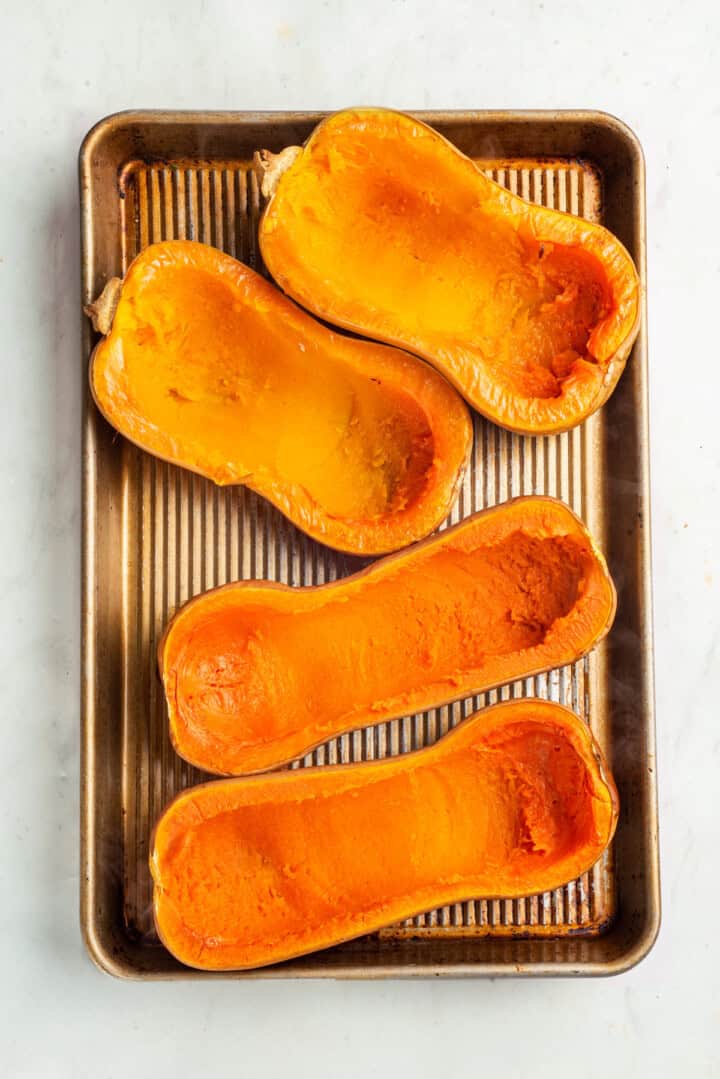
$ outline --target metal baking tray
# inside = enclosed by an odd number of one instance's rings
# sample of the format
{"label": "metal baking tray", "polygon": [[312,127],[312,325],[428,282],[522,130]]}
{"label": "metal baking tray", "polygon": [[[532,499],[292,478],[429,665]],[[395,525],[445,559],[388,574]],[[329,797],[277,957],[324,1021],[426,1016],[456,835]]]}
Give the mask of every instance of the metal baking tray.
{"label": "metal baking tray", "polygon": [[[559,496],[581,515],[603,547],[619,591],[618,615],[610,637],[589,658],[555,672],[505,686],[485,696],[336,738],[293,766],[365,760],[425,745],[481,704],[532,694],[564,702],[586,717],[607,754],[620,791],[621,815],[613,847],[591,872],[553,893],[512,901],[482,899],[442,908],[359,940],[259,971],[215,977],[338,977],[609,974],[625,970],[645,955],[655,939],[660,917],[652,675],[646,336],[645,320],[620,385],[606,406],[581,427],[560,436],[529,438],[512,435],[476,416],[474,453],[449,523],[517,494],[541,493]],[[101,969],[122,977],[203,978],[211,975],[181,967],[158,942],[152,924],[148,845],[154,821],[177,790],[207,778],[176,757],[169,742],[163,697],[155,666],[156,644],[170,615],[190,596],[230,580],[257,577],[297,584],[317,584],[351,572],[363,563],[320,546],[302,535],[261,498],[241,487],[224,489],[143,453],[116,434],[98,414],[85,385],[84,434],[81,919],[88,952]],[[177,237],[203,240],[262,270],[257,241],[260,195],[249,166],[254,150],[301,143],[321,118],[321,113],[130,112],[107,117],[88,133],[80,153],[83,303],[88,303],[149,242]],[[530,200],[604,222],[630,249],[645,284],[644,164],[639,143],[622,123],[600,112],[424,112],[418,114],[473,158],[497,181]],[[95,341],[88,321],[83,326],[83,366]]]}

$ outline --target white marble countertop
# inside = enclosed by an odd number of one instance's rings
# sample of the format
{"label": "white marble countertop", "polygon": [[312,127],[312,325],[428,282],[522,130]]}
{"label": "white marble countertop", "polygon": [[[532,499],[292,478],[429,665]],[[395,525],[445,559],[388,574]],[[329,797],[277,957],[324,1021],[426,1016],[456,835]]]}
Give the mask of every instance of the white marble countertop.
{"label": "white marble countertop", "polygon": [[[720,957],[717,940],[720,651],[720,510],[720,374],[716,322],[720,291],[720,83],[720,20],[715,0],[668,3],[453,2],[238,2],[210,0],[194,3],[77,1],[4,4],[0,15],[2,187],[0,197],[0,343],[4,405],[0,427],[1,677],[4,729],[0,792],[3,834],[0,889],[5,928],[0,1017],[3,1076],[180,1076],[194,1074],[388,1076],[392,1075],[613,1076],[720,1076]],[[657,691],[664,922],[655,950],[636,970],[606,981],[136,984],[116,982],[96,971],[83,952],[78,925],[80,455],[79,232],[76,159],[81,136],[101,116],[128,107],[335,108],[356,102],[415,107],[591,107],[616,113],[633,127],[644,145],[648,168],[650,344]]]}

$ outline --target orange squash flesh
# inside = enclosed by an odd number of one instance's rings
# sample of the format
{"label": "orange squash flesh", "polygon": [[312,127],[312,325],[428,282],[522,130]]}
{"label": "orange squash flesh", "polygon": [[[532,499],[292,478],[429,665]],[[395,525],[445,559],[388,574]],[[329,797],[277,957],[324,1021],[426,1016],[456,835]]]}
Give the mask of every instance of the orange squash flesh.
{"label": "orange squash flesh", "polygon": [[442,377],[425,364],[397,350],[336,335],[303,312],[254,271],[213,248],[186,240],[151,245],[133,262],[112,303],[110,331],[94,352],[90,380],[97,405],[112,425],[145,450],[224,484],[245,484],[270,500],[292,521],[312,537],[340,550],[366,554],[394,550],[430,533],[449,512],[471,447],[471,426],[464,403]]}
{"label": "orange squash flesh", "polygon": [[486,178],[473,162],[432,129],[407,115],[379,109],[352,109],[331,116],[318,126],[303,149],[290,148],[277,158],[265,152],[258,155],[259,169],[267,171],[263,190],[270,198],[261,221],[260,242],[264,259],[278,285],[306,307],[331,322],[373,338],[407,348],[440,369],[477,410],[509,430],[535,435],[568,429],[585,419],[607,399],[618,381],[639,326],[639,281],[633,262],[621,243],[604,228],[567,214],[530,204]]}
{"label": "orange squash flesh", "polygon": [[182,963],[206,970],[250,968],[284,960],[358,936],[430,908],[477,897],[519,897],[558,887],[589,869],[612,839],[618,813],[617,791],[587,727],[570,711],[554,703],[530,699],[505,703],[475,714],[428,749],[385,760],[218,781],[185,791],[167,808],[157,827],[151,855],[156,926],[163,943]]}
{"label": "orange squash flesh", "polygon": [[168,705],[171,737],[178,754],[199,767],[217,774],[245,774],[274,767],[345,731],[430,708],[511,680],[577,660],[607,632],[615,612],[615,592],[605,564],[583,525],[567,507],[553,499],[530,496],[487,510],[404,552],[382,560],[357,575],[315,588],[294,588],[255,580],[231,584],[192,599],[171,621],[159,649],[159,664]]}

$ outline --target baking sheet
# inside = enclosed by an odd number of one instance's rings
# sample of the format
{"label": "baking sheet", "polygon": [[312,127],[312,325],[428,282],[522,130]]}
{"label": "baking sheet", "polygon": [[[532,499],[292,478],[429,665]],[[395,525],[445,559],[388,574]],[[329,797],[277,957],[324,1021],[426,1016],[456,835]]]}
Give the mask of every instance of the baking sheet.
{"label": "baking sheet", "polygon": [[[509,434],[476,415],[474,453],[448,524],[517,494],[558,495],[583,518],[606,552],[619,594],[618,618],[609,637],[593,654],[576,664],[449,706],[333,739],[292,767],[376,758],[426,745],[480,705],[533,694],[565,703],[587,719],[612,765],[621,796],[621,817],[614,845],[592,871],[558,891],[521,900],[477,900],[426,913],[378,934],[266,970],[236,976],[607,973],[629,966],[649,948],[657,930],[659,910],[652,698],[645,325],[619,385],[608,405],[581,427],[562,435],[528,438]],[[173,754],[155,661],[157,641],[173,611],[191,596],[230,580],[257,577],[299,585],[330,581],[365,564],[311,542],[257,495],[242,488],[219,489],[208,481],[146,455],[111,431],[87,396],[85,414],[84,472],[83,841],[82,922],[90,954],[101,967],[121,976],[208,977],[180,966],[157,942],[152,923],[148,845],[154,821],[177,791],[206,777]],[[262,270],[256,239],[261,199],[249,165],[255,148],[278,149],[305,139],[321,114],[128,113],[108,118],[91,132],[82,147],[80,164],[83,225],[83,302],[88,302],[150,242],[186,237],[212,244]],[[477,160],[491,177],[527,199],[604,222],[618,234],[635,258],[644,281],[644,185],[642,155],[633,136],[614,119],[593,113],[477,113],[419,114]],[[87,362],[94,338],[85,325],[83,362]]]}

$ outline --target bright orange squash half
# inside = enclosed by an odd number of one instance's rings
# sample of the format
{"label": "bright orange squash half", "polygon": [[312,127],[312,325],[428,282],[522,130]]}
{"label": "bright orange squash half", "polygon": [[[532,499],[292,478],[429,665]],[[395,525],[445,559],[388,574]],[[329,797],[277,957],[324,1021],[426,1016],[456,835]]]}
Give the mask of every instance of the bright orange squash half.
{"label": "bright orange squash half", "polygon": [[558,887],[590,868],[611,841],[619,808],[614,783],[587,727],[572,712],[554,703],[528,699],[504,703],[475,714],[429,748],[385,760],[217,781],[185,791],[170,804],[157,825],[151,857],[156,925],[163,943],[183,963],[210,971],[249,968],[284,960],[367,933],[430,908],[477,897],[520,897]]}
{"label": "bright orange squash half", "polygon": [[359,574],[316,588],[295,588],[256,580],[230,584],[190,600],[172,620],[159,647],[159,665],[168,705],[171,737],[178,754],[199,767],[219,775],[257,772],[287,762],[329,738],[349,730],[434,707],[508,681],[572,662],[591,649],[608,630],[615,612],[615,591],[603,558],[582,523],[563,503],[550,498],[526,497],[484,511],[422,543],[375,563]]}
{"label": "bright orange squash half", "polygon": [[373,554],[400,548],[434,530],[451,509],[472,442],[471,425],[465,404],[447,382],[428,365],[398,350],[337,335],[306,314],[250,268],[211,247],[187,240],[152,244],[133,261],[123,282],[114,279],[90,312],[105,337],[95,349],[91,366],[91,390],[102,413],[121,433],[147,451],[224,484],[245,484],[271,501],[298,527],[329,546],[354,553]]}
{"label": "bright orange squash half", "polygon": [[447,377],[477,410],[509,430],[530,434],[554,433],[573,427],[599,408],[612,392],[622,372],[639,326],[639,284],[636,269],[625,247],[603,227],[567,214],[530,204],[486,178],[476,165],[434,130],[410,116],[386,110],[365,108],[342,111],[321,122],[303,148],[289,148],[275,156],[264,151],[256,156],[268,202],[260,226],[260,241],[264,260],[278,284],[301,304],[332,323],[407,349],[426,359]]}

